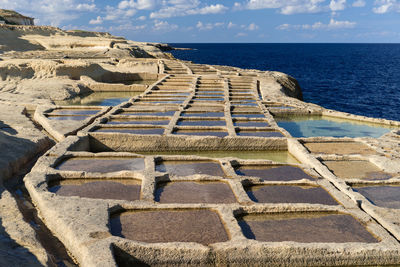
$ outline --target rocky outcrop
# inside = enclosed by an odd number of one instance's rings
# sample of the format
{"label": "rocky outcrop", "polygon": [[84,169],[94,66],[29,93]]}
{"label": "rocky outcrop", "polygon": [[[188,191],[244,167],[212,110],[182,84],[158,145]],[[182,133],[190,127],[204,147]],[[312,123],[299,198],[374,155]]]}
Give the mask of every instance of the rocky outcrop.
{"label": "rocky outcrop", "polygon": [[[69,99],[90,91],[117,90],[134,91],[140,89],[144,92],[153,90],[155,96],[161,90],[175,90],[188,79],[196,79],[200,76],[204,76],[200,83],[207,88],[207,83],[215,83],[220,79],[228,99],[228,87],[233,85],[240,89],[247,82],[256,96],[261,93],[265,100],[269,97],[284,98],[290,96],[301,99],[301,89],[293,78],[282,73],[238,69],[226,67],[195,64],[176,60],[164,52],[174,49],[166,44],[134,42],[108,33],[80,31],[64,31],[56,27],[37,26],[0,25],[0,95],[0,144],[2,152],[0,159],[1,180],[7,180],[38,154],[46,151],[51,144],[50,137],[61,141],[68,135],[73,135],[94,123],[101,124],[106,111],[110,111],[111,107],[104,108],[99,113],[82,120],[51,120],[52,112],[69,108],[54,105],[57,100]],[[0,265],[18,264],[24,261],[28,265],[51,265],[51,257],[36,237],[35,228],[25,222],[12,193],[0,186],[0,225],[0,248],[11,253],[4,257],[0,253]],[[85,239],[87,235],[81,235],[84,242],[64,243],[77,250],[71,250],[73,256],[91,254],[85,262],[100,262],[104,257],[111,262],[113,258],[109,243],[106,248],[98,246],[94,254],[91,249],[80,250],[95,239],[99,240],[108,235],[108,227],[104,223],[104,227],[88,233],[89,239]],[[59,201],[54,197],[41,216],[58,215],[56,207],[65,206],[64,215],[73,206],[71,201]],[[60,228],[56,232],[67,230],[79,220],[64,221],[70,215],[53,220],[48,220],[44,223]],[[87,217],[90,223],[95,205],[91,204],[80,210],[80,219]],[[129,80],[136,81],[141,79],[156,80],[158,85],[129,84]],[[239,142],[248,149],[256,143],[250,137],[243,143],[243,138],[232,143],[233,148]],[[71,234],[81,230],[89,229],[86,223],[82,223],[77,229],[59,240],[71,239]],[[143,142],[132,142],[128,139],[121,144],[116,141],[120,147],[137,145],[143,147]],[[273,147],[286,148],[286,143],[281,140],[276,140],[269,145]],[[99,218],[105,222],[109,213],[106,209],[100,208]],[[152,108],[162,105],[153,103],[150,96],[148,103],[141,107]],[[168,87],[164,80],[169,75],[176,78]],[[228,127],[231,134],[236,135],[232,122]],[[74,201],[79,208],[83,201],[77,197]],[[202,137],[195,140],[192,144],[201,144]],[[223,110],[230,117],[231,108]],[[237,105],[242,96],[232,101]],[[157,138],[151,137],[148,142],[156,142]],[[189,82],[188,86],[193,89],[196,85]],[[34,115],[30,120],[27,111]],[[234,107],[235,111],[239,110],[244,107]],[[268,143],[262,143],[261,147],[265,148]],[[293,99],[296,105],[301,101]],[[228,78],[232,82],[228,86]],[[77,209],[70,211],[78,213]],[[97,246],[96,240],[92,246]],[[39,123],[43,128],[38,128]]]}
{"label": "rocky outcrop", "polygon": [[[62,57],[66,55],[69,57],[88,58],[123,58],[127,57],[154,58],[167,58],[171,56],[165,54],[158,48],[156,44],[130,41],[120,37],[113,36],[108,33],[98,32],[76,31],[64,31],[56,27],[42,26],[28,26],[6,25],[0,25],[0,36],[3,36],[0,40],[0,54],[9,51],[8,56],[21,58],[25,57],[34,51],[41,51],[41,53],[36,53],[33,57],[45,58],[48,54],[52,55],[56,54],[55,51],[63,51]],[[21,55],[21,52],[26,53]]]}
{"label": "rocky outcrop", "polygon": [[134,61],[127,59],[120,60],[119,62],[105,60],[104,62],[94,63],[89,60],[76,60],[72,59],[54,60],[32,59],[27,60],[17,59],[0,61],[0,102],[16,103],[22,104],[31,109],[31,106],[39,104],[51,104],[51,101],[64,100],[92,91],[135,91],[135,85],[124,85],[124,81],[140,80],[148,78],[157,80],[161,62],[157,60],[138,60]]}
{"label": "rocky outcrop", "polygon": [[287,96],[296,98],[303,101],[303,97],[300,85],[299,84],[296,79],[284,73],[273,71],[268,71],[267,70],[266,75],[272,78],[276,83],[280,85],[280,89],[283,94]]}
{"label": "rocky outcrop", "polygon": [[18,25],[34,25],[34,20],[33,18],[22,15],[19,13],[12,10],[0,9],[0,21],[2,21],[7,24]]}

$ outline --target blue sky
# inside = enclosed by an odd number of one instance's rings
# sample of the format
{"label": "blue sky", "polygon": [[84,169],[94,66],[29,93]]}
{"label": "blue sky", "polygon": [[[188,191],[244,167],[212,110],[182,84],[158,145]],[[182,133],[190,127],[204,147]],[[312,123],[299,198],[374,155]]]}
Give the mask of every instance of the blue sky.
{"label": "blue sky", "polygon": [[35,17],[37,25],[51,25],[66,29],[79,29],[99,31],[105,31],[137,41],[162,42],[306,42],[355,42],[400,43],[400,0],[254,0],[238,0],[234,1],[218,0],[213,1],[187,0],[54,0],[0,0],[0,8],[13,9],[27,15]]}

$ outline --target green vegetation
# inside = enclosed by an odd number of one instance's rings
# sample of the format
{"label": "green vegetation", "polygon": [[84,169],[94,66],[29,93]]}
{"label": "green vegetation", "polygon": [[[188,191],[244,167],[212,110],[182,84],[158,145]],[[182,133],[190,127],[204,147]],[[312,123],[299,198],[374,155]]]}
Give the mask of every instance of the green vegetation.
{"label": "green vegetation", "polygon": [[25,18],[27,16],[24,16],[21,14],[15,11],[11,10],[4,9],[0,9],[0,17],[6,16],[10,16],[19,17]]}

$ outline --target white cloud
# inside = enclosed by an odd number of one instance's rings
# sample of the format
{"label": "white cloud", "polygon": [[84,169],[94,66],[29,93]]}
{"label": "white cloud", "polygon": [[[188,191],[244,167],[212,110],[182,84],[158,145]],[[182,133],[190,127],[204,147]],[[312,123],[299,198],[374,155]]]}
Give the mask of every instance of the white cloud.
{"label": "white cloud", "polygon": [[217,5],[212,5],[197,9],[188,10],[187,13],[187,14],[192,15],[199,14],[203,15],[210,14],[216,14],[225,12],[228,8],[223,5],[219,4],[215,4]]}
{"label": "white cloud", "polygon": [[121,31],[139,31],[143,30],[147,28],[147,25],[133,25],[130,23],[126,23],[128,24],[122,24],[115,27],[113,26],[109,27],[109,29],[108,31],[118,30]]}
{"label": "white cloud", "polygon": [[367,3],[363,0],[357,0],[351,5],[354,7],[364,7],[366,4]]}
{"label": "white cloud", "polygon": [[155,8],[157,4],[155,0],[128,0],[130,1],[125,0],[120,2],[119,1],[118,8],[121,9],[132,8],[140,10],[150,10]]}
{"label": "white cloud", "polygon": [[243,9],[243,7],[241,3],[235,2],[233,8],[233,10],[238,10]]}
{"label": "white cloud", "polygon": [[276,29],[281,30],[288,30],[292,27],[291,26],[290,24],[282,24],[278,26],[277,25]]}
{"label": "white cloud", "polygon": [[253,9],[251,10],[258,9],[279,9],[279,12],[282,14],[288,15],[300,13],[315,13],[323,11],[328,9],[328,7],[323,5],[326,0],[266,0],[249,0],[243,3],[235,3],[233,8],[237,10],[240,9]]}
{"label": "white cloud", "polygon": [[204,23],[200,21],[198,21],[197,25],[196,23],[196,28],[200,30],[212,30],[212,29],[224,26],[224,23],[220,22],[212,23]]}
{"label": "white cloud", "polygon": [[73,29],[71,28],[93,31],[102,31],[106,32],[119,31],[142,31],[149,27],[147,26],[149,25],[133,25],[133,24],[129,22],[127,23],[121,24],[114,26],[115,25],[107,26],[97,26],[93,27],[79,26],[81,27],[73,26],[69,25],[62,28],[69,29]]}
{"label": "white cloud", "polygon": [[223,28],[221,27],[228,29],[238,29],[242,31],[255,31],[259,29],[259,27],[257,24],[253,23],[246,25],[245,24],[239,25],[232,22],[230,22],[227,24],[222,22],[210,23],[204,23],[200,21],[198,21],[196,25],[196,28],[200,30],[211,30],[217,28]]}
{"label": "white cloud", "polygon": [[227,26],[228,30],[229,29],[236,27],[237,25],[231,22],[229,22]]}
{"label": "white cloud", "polygon": [[329,24],[326,25],[322,24],[320,28],[323,29],[325,29],[323,28],[331,30],[334,29],[353,28],[356,26],[356,22],[344,21],[337,21],[333,19],[331,19]]}
{"label": "white cloud", "polygon": [[340,11],[345,9],[346,5],[346,0],[331,0],[329,6],[332,11]]}
{"label": "white cloud", "polygon": [[247,36],[247,33],[241,32],[239,32],[239,33],[234,36],[237,37],[243,37]]}
{"label": "white cloud", "polygon": [[248,9],[257,9],[274,8],[281,8],[286,5],[285,2],[286,1],[272,0],[249,0],[246,6],[247,6]]}
{"label": "white cloud", "polygon": [[145,16],[141,16],[136,19],[142,21],[146,20],[147,17]]}
{"label": "white cloud", "polygon": [[136,8],[140,10],[150,10],[155,8],[156,6],[156,1],[154,0],[137,0]]}
{"label": "white cloud", "polygon": [[258,30],[259,28],[259,26],[254,23],[251,23],[247,28],[247,30],[252,31]]}
{"label": "white cloud", "polygon": [[87,4],[83,3],[85,4],[79,4],[76,6],[76,10],[81,11],[95,11],[96,9],[96,5],[94,4]]}
{"label": "white cloud", "polygon": [[313,24],[306,24],[299,25],[284,24],[280,25],[275,29],[282,30],[333,30],[354,28],[356,26],[356,22],[344,21],[339,21],[332,19],[331,19],[329,23],[325,24],[321,22],[317,22]]}
{"label": "white cloud", "polygon": [[89,23],[89,24],[93,25],[102,24],[103,21],[101,17],[99,16],[96,17],[98,18],[90,20]]}
{"label": "white cloud", "polygon": [[149,18],[155,19],[175,17],[181,16],[194,15],[201,14],[199,15],[212,14],[217,14],[225,12],[228,8],[221,4],[210,5],[202,7],[200,7],[201,3],[199,0],[171,0],[167,1],[164,1],[163,7],[159,10],[151,13]]}
{"label": "white cloud", "polygon": [[373,8],[373,12],[379,14],[383,14],[394,11],[395,12],[399,12],[400,14],[400,2],[399,2],[396,0],[376,0],[373,5],[377,6]]}
{"label": "white cloud", "polygon": [[150,14],[150,18],[166,18],[179,16],[183,16],[186,14],[183,14],[189,10],[194,9],[198,7],[200,5],[200,1],[198,0],[190,0],[186,1],[180,0],[171,0],[167,1],[163,1],[163,5],[161,9]]}
{"label": "white cloud", "polygon": [[93,0],[24,0],[0,0],[0,6],[4,8],[16,10],[26,15],[31,16],[37,19],[36,23],[40,22],[41,23],[54,26],[60,26],[60,24],[76,19],[84,12],[94,12],[98,10]]}
{"label": "white cloud", "polygon": [[212,29],[211,23],[210,25],[207,29],[204,24],[202,23],[204,22],[198,21],[197,25],[196,23],[196,28],[200,29],[201,30]]}
{"label": "white cloud", "polygon": [[130,6],[130,2],[128,1],[122,1],[118,4],[118,8],[120,9],[124,9],[129,7]]}
{"label": "white cloud", "polygon": [[130,9],[126,11],[125,14],[126,17],[131,17],[136,14],[137,11],[134,9]]}
{"label": "white cloud", "polygon": [[130,8],[128,9],[123,9],[115,8],[110,6],[106,6],[105,11],[106,13],[104,17],[104,20],[111,21],[117,21],[121,22],[130,18],[136,14],[138,10]]}
{"label": "white cloud", "polygon": [[153,30],[158,31],[165,31],[163,32],[173,31],[178,29],[178,25],[174,24],[170,24],[166,21],[159,21],[155,20],[154,23]]}

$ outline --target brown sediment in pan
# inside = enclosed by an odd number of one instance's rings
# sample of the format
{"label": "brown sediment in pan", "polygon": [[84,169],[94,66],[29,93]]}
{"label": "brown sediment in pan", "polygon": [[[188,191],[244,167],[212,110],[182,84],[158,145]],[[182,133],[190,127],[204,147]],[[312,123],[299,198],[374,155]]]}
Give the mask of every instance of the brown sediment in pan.
{"label": "brown sediment in pan", "polygon": [[92,115],[96,114],[101,110],[99,109],[55,109],[49,114],[52,115]]}
{"label": "brown sediment in pan", "polygon": [[393,176],[384,172],[371,162],[367,161],[355,160],[351,161],[343,160],[326,160],[322,162],[338,177],[344,179],[349,179],[354,178],[370,180],[381,180],[388,179]]}
{"label": "brown sediment in pan", "polygon": [[163,172],[167,172],[171,175],[180,176],[186,176],[198,174],[217,176],[225,176],[224,172],[219,164],[214,162],[200,161],[162,161],[157,163],[156,167],[156,171]]}
{"label": "brown sediment in pan", "polygon": [[279,166],[267,165],[244,165],[236,168],[236,174],[243,176],[253,176],[261,178],[262,180],[271,181],[285,181],[298,180],[305,179],[314,180],[314,178],[306,173],[301,169],[297,167],[286,165]]}
{"label": "brown sediment in pan", "polygon": [[316,143],[311,142],[303,144],[311,153],[322,154],[337,154],[339,155],[352,154],[369,155],[376,154],[376,151],[370,148],[366,145],[362,143],[356,142],[314,142]]}
{"label": "brown sediment in pan", "polygon": [[155,192],[155,201],[162,203],[233,203],[237,201],[231,189],[228,184],[221,182],[194,182],[184,181],[182,182],[173,182],[163,183],[158,186]]}
{"label": "brown sediment in pan", "polygon": [[357,186],[352,186],[354,190],[358,192],[368,199],[371,203],[377,206],[387,208],[396,209],[400,209],[400,185],[383,185],[359,186],[355,185]]}
{"label": "brown sediment in pan", "polygon": [[243,130],[239,130],[238,132],[237,130],[237,135],[240,136],[247,136],[264,137],[284,137],[284,136],[281,132],[275,131],[265,131],[261,130],[253,131]]}
{"label": "brown sediment in pan", "polygon": [[224,242],[228,240],[228,236],[222,222],[217,213],[209,210],[162,210],[154,211],[150,210],[148,211],[141,211],[127,212],[111,217],[110,224],[112,234],[118,236],[137,241],[150,243],[169,242],[195,242],[206,245],[219,242]]}
{"label": "brown sediment in pan", "polygon": [[175,111],[159,111],[161,112],[155,111],[148,111],[150,112],[144,111],[123,111],[120,113],[117,114],[120,115],[127,115],[144,116],[173,116],[175,113]]}
{"label": "brown sediment in pan", "polygon": [[170,121],[168,120],[152,120],[134,119],[113,119],[109,121],[106,123],[111,125],[130,124],[140,124],[157,125],[168,125]]}
{"label": "brown sediment in pan", "polygon": [[243,127],[266,127],[270,126],[267,121],[254,121],[238,120],[234,120],[234,126]]}
{"label": "brown sediment in pan", "polygon": [[141,134],[145,135],[146,134],[161,135],[164,133],[164,129],[162,128],[120,128],[114,127],[116,128],[109,128],[101,127],[97,129],[96,128],[95,132],[102,132],[106,133],[109,132],[114,133],[112,132],[119,133],[139,134]]}
{"label": "brown sediment in pan", "polygon": [[60,116],[47,116],[47,119],[54,120],[73,120],[75,121],[84,120],[88,118],[89,118],[89,116],[85,116],[81,115],[73,116],[62,115]]}
{"label": "brown sediment in pan", "polygon": [[250,239],[254,239],[259,241],[274,242],[292,241],[304,243],[341,243],[352,242],[375,243],[379,241],[370,233],[355,219],[351,215],[339,214],[316,213],[302,213],[292,214],[288,213],[282,214],[259,214],[247,215],[239,218],[239,224],[245,236]]}
{"label": "brown sediment in pan", "polygon": [[188,117],[224,117],[224,112],[182,112],[181,116]]}
{"label": "brown sediment in pan", "polygon": [[228,135],[228,133],[223,131],[216,131],[208,130],[204,131],[194,130],[175,130],[171,133],[178,135],[182,135],[199,136],[209,136],[224,137]]}
{"label": "brown sediment in pan", "polygon": [[198,120],[184,119],[180,119],[177,123],[177,125],[184,126],[225,126],[226,124],[225,120]]}
{"label": "brown sediment in pan", "polygon": [[65,180],[58,181],[49,185],[49,191],[57,194],[63,196],[75,196],[98,199],[110,199],[125,200],[132,201],[140,199],[140,192],[141,188],[140,181],[135,180],[131,179],[114,179],[110,180],[102,179],[69,179]]}
{"label": "brown sediment in pan", "polygon": [[57,169],[65,171],[75,171],[98,172],[103,173],[121,171],[125,170],[129,171],[140,170],[144,169],[145,166],[143,158],[82,158],[71,158],[67,159],[59,164],[56,168]]}
{"label": "brown sediment in pan", "polygon": [[334,205],[338,205],[338,204],[327,191],[320,187],[312,186],[273,185],[254,185],[246,188],[246,191],[251,200],[261,203],[310,203],[315,204]]}

